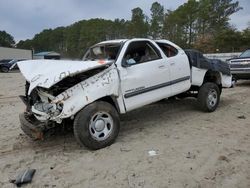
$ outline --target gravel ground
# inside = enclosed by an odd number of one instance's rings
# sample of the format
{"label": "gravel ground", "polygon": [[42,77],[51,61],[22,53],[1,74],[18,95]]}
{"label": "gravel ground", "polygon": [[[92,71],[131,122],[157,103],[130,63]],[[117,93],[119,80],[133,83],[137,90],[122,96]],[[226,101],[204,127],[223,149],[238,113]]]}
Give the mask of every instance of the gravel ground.
{"label": "gravel ground", "polygon": [[211,188],[215,187],[230,188],[238,187],[243,188],[250,187],[250,85],[250,81],[240,81],[235,88],[223,90],[219,107],[214,113],[203,113],[196,109],[196,100],[191,98],[170,101],[166,100],[140,108],[121,117],[121,130],[117,140],[112,146],[96,151],[91,151],[78,145],[75,140],[72,131],[64,132],[55,135],[43,141],[32,141],[23,134],[19,126],[18,114],[23,111],[25,107],[17,96],[24,93],[24,80],[20,73],[0,73],[0,125],[1,129],[0,136],[0,187],[6,188],[14,186],[8,181],[22,170],[34,167],[37,171],[32,182],[24,187],[112,187],[139,188],[166,187]]}

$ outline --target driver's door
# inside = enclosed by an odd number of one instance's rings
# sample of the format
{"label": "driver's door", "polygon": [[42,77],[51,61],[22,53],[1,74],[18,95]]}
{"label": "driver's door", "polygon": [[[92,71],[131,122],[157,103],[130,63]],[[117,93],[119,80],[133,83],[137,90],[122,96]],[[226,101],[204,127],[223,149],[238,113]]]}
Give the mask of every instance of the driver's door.
{"label": "driver's door", "polygon": [[118,67],[120,73],[121,83],[121,88],[126,109],[126,112],[142,106],[159,100],[167,97],[171,95],[170,76],[169,69],[169,65],[165,58],[161,54],[158,48],[153,44],[149,41],[134,41],[129,44],[122,61],[126,61],[128,67]]}

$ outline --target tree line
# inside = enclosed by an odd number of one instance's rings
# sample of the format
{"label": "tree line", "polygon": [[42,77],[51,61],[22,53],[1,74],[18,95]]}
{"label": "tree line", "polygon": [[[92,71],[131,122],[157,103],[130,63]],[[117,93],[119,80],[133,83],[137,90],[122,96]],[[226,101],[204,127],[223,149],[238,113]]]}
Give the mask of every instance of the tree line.
{"label": "tree line", "polygon": [[13,47],[15,44],[14,37],[10,35],[10,34],[5,31],[0,31],[0,48],[1,46],[6,47]]}
{"label": "tree line", "polygon": [[148,38],[157,39],[162,38],[170,40],[174,42],[183,48],[195,48],[205,53],[218,52],[228,52],[241,51],[250,47],[250,24],[244,31],[239,31],[229,24],[230,16],[242,9],[238,1],[228,0],[189,0],[175,10],[168,10],[161,4],[155,1],[150,8],[151,13],[150,16],[146,15],[141,8],[138,7],[131,10],[132,15],[130,20],[118,19],[112,20],[98,19],[82,20],[66,27],[60,27],[53,29],[44,29],[41,33],[37,34],[31,39],[23,41],[19,41],[16,46],[25,49],[31,49],[36,52],[45,51],[55,51],[61,53],[64,57],[77,58],[81,57],[86,49],[90,46],[100,41],[113,39],[124,38],[144,37]]}

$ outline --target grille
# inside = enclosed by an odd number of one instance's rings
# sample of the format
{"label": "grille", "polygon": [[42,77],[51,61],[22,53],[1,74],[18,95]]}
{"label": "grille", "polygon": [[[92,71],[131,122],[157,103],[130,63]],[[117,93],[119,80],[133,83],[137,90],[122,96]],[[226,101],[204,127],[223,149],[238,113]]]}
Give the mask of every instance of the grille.
{"label": "grille", "polygon": [[230,68],[250,68],[250,64],[230,64]]}

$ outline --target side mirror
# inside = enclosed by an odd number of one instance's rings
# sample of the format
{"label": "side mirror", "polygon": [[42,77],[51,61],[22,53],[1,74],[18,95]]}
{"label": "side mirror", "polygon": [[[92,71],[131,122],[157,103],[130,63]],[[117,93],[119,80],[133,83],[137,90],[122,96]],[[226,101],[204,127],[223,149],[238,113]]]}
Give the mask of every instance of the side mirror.
{"label": "side mirror", "polygon": [[128,67],[129,67],[129,66],[124,58],[121,63],[122,67],[126,67],[124,68]]}

